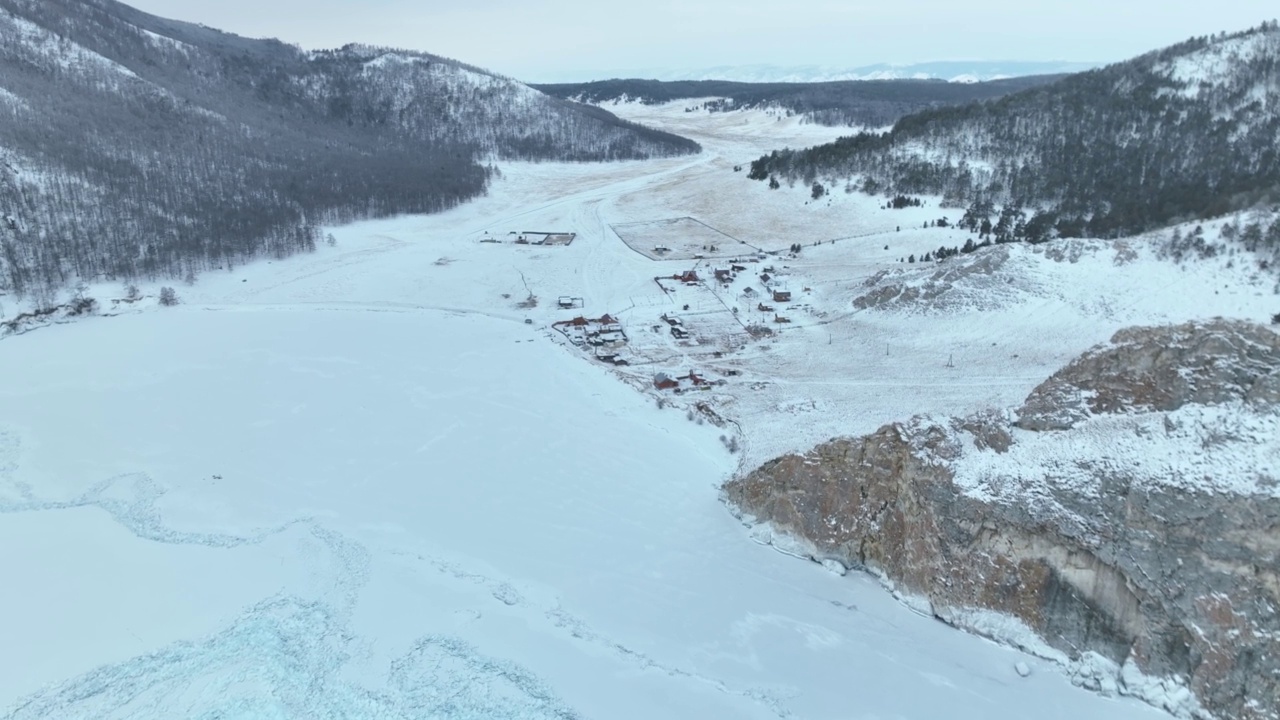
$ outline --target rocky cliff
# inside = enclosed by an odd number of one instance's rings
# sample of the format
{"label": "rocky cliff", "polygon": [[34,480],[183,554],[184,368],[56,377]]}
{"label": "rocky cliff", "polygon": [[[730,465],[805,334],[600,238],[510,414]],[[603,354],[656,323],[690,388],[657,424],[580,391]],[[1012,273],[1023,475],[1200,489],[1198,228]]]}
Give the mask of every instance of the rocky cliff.
{"label": "rocky cliff", "polygon": [[1139,696],[1180,716],[1278,720],[1280,704],[1280,337],[1263,327],[1237,322],[1217,321],[1172,327],[1128,329],[1073,362],[1034,390],[1021,409],[957,418],[919,418],[887,426],[864,438],[832,440],[805,455],[782,457],[725,486],[728,501],[744,515],[803,545],[811,558],[875,570],[905,594],[924,599],[938,618],[1062,661],[1084,687]]}

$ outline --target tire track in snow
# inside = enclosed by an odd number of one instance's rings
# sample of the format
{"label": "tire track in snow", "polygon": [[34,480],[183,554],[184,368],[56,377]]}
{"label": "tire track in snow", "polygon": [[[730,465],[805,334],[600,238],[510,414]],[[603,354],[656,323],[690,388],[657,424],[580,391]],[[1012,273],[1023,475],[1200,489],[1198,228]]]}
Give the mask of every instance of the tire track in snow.
{"label": "tire track in snow", "polygon": [[302,311],[325,312],[373,312],[396,313],[441,313],[462,316],[479,316],[512,322],[523,322],[522,316],[465,308],[386,301],[381,302],[327,301],[304,301],[293,303],[278,303],[257,305],[204,303],[190,305],[183,309],[188,312],[192,310],[218,312],[279,312]]}

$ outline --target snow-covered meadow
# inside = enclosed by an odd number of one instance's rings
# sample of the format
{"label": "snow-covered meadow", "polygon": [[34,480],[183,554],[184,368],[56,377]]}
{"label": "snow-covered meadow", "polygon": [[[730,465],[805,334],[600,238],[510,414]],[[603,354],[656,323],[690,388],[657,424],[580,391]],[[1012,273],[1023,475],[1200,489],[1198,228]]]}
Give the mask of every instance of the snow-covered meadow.
{"label": "snow-covered meadow", "polygon": [[[896,260],[965,239],[955,231],[920,228],[939,208],[879,211],[877,199],[838,191],[815,203],[804,188],[771,190],[732,171],[773,146],[818,143],[840,132],[762,113],[684,113],[681,107],[624,106],[619,113],[694,137],[707,148],[700,157],[606,165],[510,165],[486,197],[444,214],[335,227],[336,244],[307,257],[238,267],[177,288],[183,304],[58,325],[0,340],[0,535],[9,551],[0,555],[0,718],[891,718],[1159,718],[1150,707],[1077,690],[1054,665],[958,632],[914,611],[862,574],[839,575],[758,544],[719,501],[719,485],[742,465],[919,412],[955,413],[1014,401],[1072,356],[1123,325],[1165,314],[1261,313],[1270,287],[1208,294],[1239,271],[1220,268],[1192,277],[1147,255],[1124,267],[1102,250],[1053,261],[1020,248],[1009,262],[1037,269],[998,308],[854,312],[865,279],[886,268],[919,285],[923,269]],[[798,296],[792,327],[714,358],[710,347],[681,344],[648,328],[678,303],[733,321],[727,289],[704,288],[680,302],[652,280],[694,263],[650,260],[621,244],[610,226],[687,216],[766,249],[848,238],[808,249],[785,269]],[[594,362],[548,326],[578,313],[620,317],[638,362],[620,370]],[[663,410],[647,388],[654,371],[739,370],[703,397],[737,426],[690,421],[683,396]],[[522,229],[576,232],[566,248],[478,242]],[[584,310],[559,310],[560,295],[583,297]],[[720,436],[737,433],[746,451],[731,455]]]}

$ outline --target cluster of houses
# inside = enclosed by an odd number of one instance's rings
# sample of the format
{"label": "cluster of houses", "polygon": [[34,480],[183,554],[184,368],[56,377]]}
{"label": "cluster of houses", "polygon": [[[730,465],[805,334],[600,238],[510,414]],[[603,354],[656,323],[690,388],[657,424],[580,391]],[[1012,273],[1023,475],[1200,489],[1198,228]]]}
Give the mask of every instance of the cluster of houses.
{"label": "cluster of houses", "polygon": [[777,276],[778,274],[774,267],[770,266],[763,269],[759,276],[761,283],[770,294],[774,302],[781,303],[790,302],[793,294],[780,283]]}
{"label": "cluster of houses", "polygon": [[[783,303],[792,301],[792,293],[779,281],[777,272],[774,267],[770,266],[763,269],[758,276],[761,284],[775,302]],[[747,271],[747,266],[735,259],[727,266],[712,269],[714,281],[727,288],[736,280],[738,273]],[[672,291],[663,282],[674,282],[692,286],[700,283],[702,279],[696,270],[687,270],[672,275],[654,277],[655,282],[666,292]],[[743,290],[744,295],[753,296],[756,292],[751,286]],[[758,262],[753,257],[749,262]]]}
{"label": "cluster of houses", "polygon": [[691,370],[687,375],[675,377],[661,372],[654,375],[653,382],[654,387],[659,390],[670,390],[678,394],[691,390],[707,390],[717,385],[723,385],[727,382],[723,379],[712,381]]}
{"label": "cluster of houses", "polygon": [[585,349],[589,349],[598,360],[617,365],[625,365],[629,363],[621,356],[621,351],[628,345],[628,339],[622,326],[616,318],[606,314],[600,317],[592,319],[581,316],[568,320],[553,323],[552,327],[564,334],[572,344]]}
{"label": "cluster of houses", "polygon": [[727,286],[736,278],[737,273],[746,271],[746,266],[732,262],[728,268],[718,268],[714,270],[714,276],[717,282],[721,283],[722,285]]}
{"label": "cluster of houses", "polygon": [[681,319],[669,314],[665,313],[660,317],[669,327],[671,335],[678,340],[688,339],[690,334]]}
{"label": "cluster of houses", "polygon": [[682,272],[667,276],[659,276],[654,278],[655,283],[662,289],[664,293],[670,293],[671,289],[664,285],[664,282],[673,282],[691,286],[699,285],[701,279],[695,270],[687,270]]}

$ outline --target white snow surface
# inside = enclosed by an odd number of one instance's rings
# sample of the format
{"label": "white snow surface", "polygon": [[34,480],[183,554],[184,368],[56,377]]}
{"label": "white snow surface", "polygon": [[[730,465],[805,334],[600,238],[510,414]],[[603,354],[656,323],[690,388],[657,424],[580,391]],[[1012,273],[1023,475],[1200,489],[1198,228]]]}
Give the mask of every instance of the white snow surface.
{"label": "white snow surface", "polygon": [[1168,486],[1191,492],[1280,497],[1280,413],[1260,412],[1240,402],[1222,405],[1188,405],[1174,411],[1094,416],[1062,432],[1034,432],[1011,428],[1014,444],[1006,453],[969,449],[953,464],[956,484],[972,497],[1004,503],[1033,502],[1047,494],[1039,490],[1047,483],[1086,496],[1098,496],[1100,476],[1127,477],[1136,487],[1149,490]]}
{"label": "white snow surface", "polygon": [[[854,311],[850,302],[877,271],[910,268],[897,258],[963,242],[964,234],[920,226],[950,209],[880,210],[882,201],[834,188],[817,203],[802,186],[771,191],[732,169],[775,147],[828,141],[838,132],[765,113],[687,113],[679,104],[622,107],[621,114],[689,135],[707,148],[697,157],[601,165],[509,164],[486,197],[445,213],[334,227],[337,244],[291,260],[239,266],[179,287],[177,308],[105,303],[120,288],[91,288],[115,317],[86,319],[0,340],[0,536],[13,551],[0,556],[0,718],[84,717],[463,718],[1159,718],[1147,705],[1083,692],[1055,670],[1020,677],[1015,666],[1037,661],[917,614],[867,576],[795,561],[758,542],[720,503],[719,486],[742,467],[921,412],[949,415],[1014,403],[1069,358],[1136,322],[1211,315],[1260,317],[1275,297],[1239,263],[1180,268],[1103,242],[1059,260],[1025,249],[1026,281],[994,308],[943,303],[926,312]],[[652,278],[696,267],[705,276],[729,260],[653,261],[626,247],[610,226],[688,216],[766,251],[804,242],[801,258],[771,255],[732,281],[662,291]],[[604,366],[549,328],[553,321],[608,313],[628,332],[631,367]],[[768,264],[794,295],[772,340],[750,341],[738,321],[773,322],[755,308],[763,288],[754,272]],[[653,373],[694,370],[727,382],[709,391],[654,401]],[[576,232],[572,245],[557,247],[478,242],[522,230]],[[652,331],[663,313],[680,314],[697,344]],[[722,428],[688,420],[697,401],[733,422]],[[584,309],[558,310],[561,295],[584,298]],[[719,436],[738,435],[744,450],[730,455]]]}
{"label": "white snow surface", "polygon": [[159,34],[143,28],[135,27],[145,37],[152,43],[157,46],[162,48],[178,50],[184,54],[188,54],[194,48],[187,43],[175,39],[165,35]]}
{"label": "white snow surface", "polygon": [[116,85],[116,75],[138,80],[137,75],[126,67],[65,38],[60,38],[44,28],[18,16],[6,13],[0,16],[0,34],[19,45],[34,50],[41,56],[62,69],[84,75],[98,76],[103,83],[112,88]]}
{"label": "white snow surface", "polygon": [[0,86],[0,101],[14,109],[25,109],[29,106],[24,99],[4,88]]}
{"label": "white snow surface", "polygon": [[364,65],[369,68],[375,68],[379,69],[390,66],[418,64],[419,58],[401,53],[391,52],[386,52],[365,62]]}
{"label": "white snow surface", "polygon": [[1280,43],[1280,34],[1274,30],[1247,34],[1241,37],[1214,41],[1202,49],[1192,53],[1181,55],[1159,68],[1173,80],[1184,85],[1182,93],[1185,97],[1197,98],[1202,84],[1220,86],[1234,79],[1239,72],[1239,67],[1260,57],[1274,56]]}

